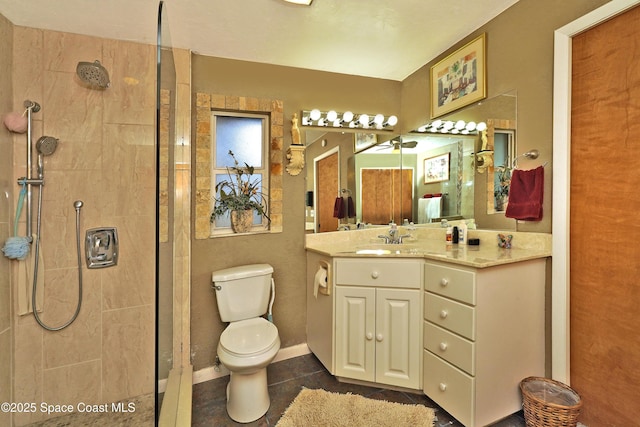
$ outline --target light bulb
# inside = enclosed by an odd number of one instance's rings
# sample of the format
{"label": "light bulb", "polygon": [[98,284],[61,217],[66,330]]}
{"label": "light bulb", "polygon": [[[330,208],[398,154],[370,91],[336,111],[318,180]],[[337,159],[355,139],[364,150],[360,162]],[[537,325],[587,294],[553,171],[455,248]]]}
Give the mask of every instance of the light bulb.
{"label": "light bulb", "polygon": [[465,125],[466,124],[464,120],[458,120],[455,124],[455,129],[459,130],[464,129]]}
{"label": "light bulb", "polygon": [[483,131],[487,129],[487,126],[485,122],[481,122],[477,124],[476,129],[479,131]]}
{"label": "light bulb", "polygon": [[316,121],[320,119],[321,115],[321,114],[320,110],[316,109],[312,109],[314,110],[311,110],[310,115],[311,120]]}
{"label": "light bulb", "polygon": [[387,125],[390,126],[394,126],[397,124],[398,120],[398,118],[394,115],[390,116],[389,117],[387,120]]}
{"label": "light bulb", "polygon": [[432,122],[431,126],[437,128],[439,128],[442,124],[443,123],[442,120],[439,119]]}
{"label": "light bulb", "polygon": [[334,122],[337,118],[337,112],[333,110],[329,110],[331,111],[327,112],[326,117],[329,122]]}
{"label": "light bulb", "polygon": [[354,115],[351,111],[347,111],[343,113],[343,117],[342,118],[344,122],[350,122],[353,120],[354,116]]}
{"label": "light bulb", "polygon": [[476,123],[472,121],[468,123],[467,124],[465,128],[465,129],[471,132],[475,130],[476,128]]}
{"label": "light bulb", "polygon": [[373,120],[373,124],[374,123],[377,125],[382,125],[384,122],[384,116],[381,114],[376,114]]}
{"label": "light bulb", "polygon": [[361,125],[366,126],[368,126],[369,122],[369,116],[366,114],[361,114],[359,117],[358,121]]}

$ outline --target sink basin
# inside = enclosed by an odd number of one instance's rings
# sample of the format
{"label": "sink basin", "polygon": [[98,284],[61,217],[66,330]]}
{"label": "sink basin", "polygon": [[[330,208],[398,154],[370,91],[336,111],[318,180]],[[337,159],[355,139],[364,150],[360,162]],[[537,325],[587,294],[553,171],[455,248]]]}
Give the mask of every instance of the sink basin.
{"label": "sink basin", "polygon": [[396,254],[394,255],[405,254],[415,254],[419,253],[415,246],[411,245],[401,244],[384,244],[380,245],[370,246],[365,246],[356,248],[355,253],[357,254],[380,255],[389,255]]}
{"label": "sink basin", "polygon": [[392,253],[392,251],[387,249],[360,249],[355,251],[356,254],[361,254],[380,255],[387,255]]}

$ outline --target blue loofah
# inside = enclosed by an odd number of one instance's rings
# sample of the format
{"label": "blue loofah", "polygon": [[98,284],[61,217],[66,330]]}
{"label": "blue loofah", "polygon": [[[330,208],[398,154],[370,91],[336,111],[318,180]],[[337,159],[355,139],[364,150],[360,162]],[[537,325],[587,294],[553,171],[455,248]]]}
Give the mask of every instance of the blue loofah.
{"label": "blue loofah", "polygon": [[5,256],[12,259],[24,260],[29,252],[30,248],[30,239],[26,237],[9,237],[5,243],[4,247],[1,249]]}
{"label": "blue loofah", "polygon": [[24,260],[29,252],[32,238],[30,237],[21,237],[17,236],[18,222],[21,214],[26,192],[26,184],[22,181],[22,188],[19,195],[14,224],[14,233],[15,237],[8,238],[3,248],[1,249],[5,256],[12,259]]}

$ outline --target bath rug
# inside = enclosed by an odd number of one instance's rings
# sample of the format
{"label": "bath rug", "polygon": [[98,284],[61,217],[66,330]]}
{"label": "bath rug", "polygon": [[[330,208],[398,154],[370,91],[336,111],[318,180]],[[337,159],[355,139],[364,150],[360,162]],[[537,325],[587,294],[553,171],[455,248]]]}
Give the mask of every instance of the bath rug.
{"label": "bath rug", "polygon": [[332,427],[368,427],[372,426],[381,427],[399,427],[403,426],[420,427],[433,427],[435,417],[434,410],[422,405],[410,405],[366,398],[359,395],[334,393],[319,389],[311,389],[303,388],[285,412],[276,425],[276,427],[311,427],[315,426]]}

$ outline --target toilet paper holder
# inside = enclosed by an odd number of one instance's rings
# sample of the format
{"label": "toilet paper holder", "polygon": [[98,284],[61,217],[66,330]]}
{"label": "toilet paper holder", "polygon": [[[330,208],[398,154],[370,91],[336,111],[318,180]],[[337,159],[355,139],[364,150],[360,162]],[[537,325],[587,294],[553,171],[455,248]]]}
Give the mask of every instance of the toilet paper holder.
{"label": "toilet paper holder", "polygon": [[326,270],[326,286],[322,286],[318,287],[318,293],[323,295],[327,295],[327,296],[331,295],[332,280],[331,269],[331,263],[324,260],[320,260],[318,264],[319,268]]}

